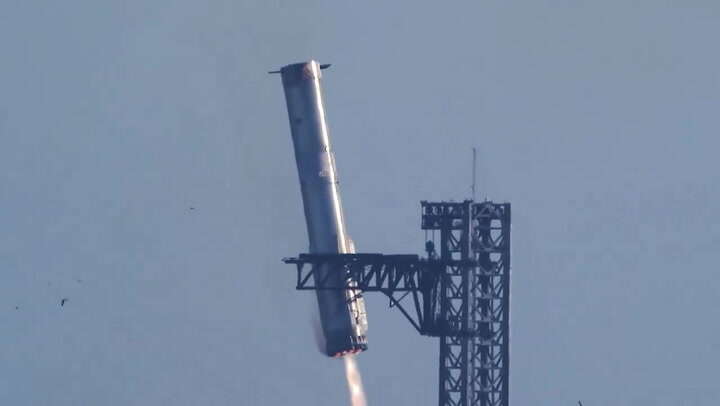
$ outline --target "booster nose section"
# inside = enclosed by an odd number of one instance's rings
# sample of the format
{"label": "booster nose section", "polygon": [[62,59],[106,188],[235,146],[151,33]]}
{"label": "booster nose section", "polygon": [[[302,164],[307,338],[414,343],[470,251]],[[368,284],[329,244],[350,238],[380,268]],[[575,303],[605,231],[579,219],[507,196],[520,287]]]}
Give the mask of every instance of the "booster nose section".
{"label": "booster nose section", "polygon": [[[339,191],[334,155],[331,148],[321,89],[322,70],[331,65],[319,65],[316,61],[286,65],[277,73],[281,74],[287,106],[301,190],[309,241],[309,253],[314,254],[342,254],[354,252],[347,234]],[[347,280],[345,269],[326,265],[316,271],[315,278],[337,281],[337,285],[349,286],[347,290],[316,290],[322,328],[325,338],[327,356],[333,356],[359,352],[367,348],[367,323],[364,302],[353,281]]]}

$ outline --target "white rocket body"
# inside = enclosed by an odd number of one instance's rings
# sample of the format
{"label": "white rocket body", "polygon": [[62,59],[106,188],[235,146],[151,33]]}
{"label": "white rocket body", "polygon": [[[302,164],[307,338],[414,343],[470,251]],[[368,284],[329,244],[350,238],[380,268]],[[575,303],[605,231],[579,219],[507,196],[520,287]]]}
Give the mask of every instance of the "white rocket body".
{"label": "white rocket body", "polygon": [[[286,99],[308,233],[310,254],[322,254],[355,253],[354,245],[347,234],[339,191],[334,155],[331,149],[320,84],[321,66],[315,61],[284,66],[280,71]],[[358,289],[342,290],[316,290],[323,332],[325,337],[327,355],[335,356],[362,351],[367,348],[367,321],[363,297]],[[344,269],[336,269],[326,266],[317,270],[319,278],[328,275],[333,285],[342,285],[346,277]]]}

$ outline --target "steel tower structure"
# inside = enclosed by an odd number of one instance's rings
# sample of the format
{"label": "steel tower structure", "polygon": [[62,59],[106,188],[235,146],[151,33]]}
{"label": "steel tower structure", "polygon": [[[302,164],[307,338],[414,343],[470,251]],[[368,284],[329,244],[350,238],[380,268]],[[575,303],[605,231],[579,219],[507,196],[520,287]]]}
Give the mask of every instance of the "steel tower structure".
{"label": "steel tower structure", "polygon": [[[364,292],[381,292],[390,298],[391,307],[397,307],[420,334],[439,338],[439,406],[509,406],[510,316],[510,236],[511,208],[509,203],[477,202],[467,200],[462,202],[421,202],[421,228],[433,236],[426,241],[427,258],[416,255],[351,254],[301,254],[296,258],[285,258],[284,262],[297,265],[297,290],[360,290]],[[319,271],[328,267],[344,270],[344,282],[340,283]]]}
{"label": "steel tower structure", "polygon": [[444,406],[508,406],[509,400],[510,222],[510,205],[467,201],[460,203],[444,202],[436,203],[422,202],[422,229],[440,232],[440,263],[439,294],[440,302],[438,319],[440,340],[439,375],[439,405]]}

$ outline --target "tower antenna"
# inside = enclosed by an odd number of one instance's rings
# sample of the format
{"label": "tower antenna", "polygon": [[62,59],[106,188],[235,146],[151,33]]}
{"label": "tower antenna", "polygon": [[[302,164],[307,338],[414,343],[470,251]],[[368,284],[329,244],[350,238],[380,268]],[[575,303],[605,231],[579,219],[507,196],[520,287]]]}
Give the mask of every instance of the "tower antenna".
{"label": "tower antenna", "polygon": [[472,149],[472,200],[475,201],[476,195],[476,149],[474,146]]}

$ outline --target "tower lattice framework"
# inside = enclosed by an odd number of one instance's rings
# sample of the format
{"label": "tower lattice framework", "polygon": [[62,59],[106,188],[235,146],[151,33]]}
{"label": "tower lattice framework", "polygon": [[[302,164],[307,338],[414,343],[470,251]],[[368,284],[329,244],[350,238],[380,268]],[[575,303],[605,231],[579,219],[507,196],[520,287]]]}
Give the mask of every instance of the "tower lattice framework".
{"label": "tower lattice framework", "polygon": [[510,222],[510,205],[487,202],[468,202],[422,202],[422,228],[439,234],[439,254],[433,255],[440,264],[434,319],[433,324],[440,339],[439,376],[439,406],[509,406],[509,398]]}

